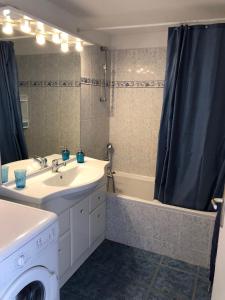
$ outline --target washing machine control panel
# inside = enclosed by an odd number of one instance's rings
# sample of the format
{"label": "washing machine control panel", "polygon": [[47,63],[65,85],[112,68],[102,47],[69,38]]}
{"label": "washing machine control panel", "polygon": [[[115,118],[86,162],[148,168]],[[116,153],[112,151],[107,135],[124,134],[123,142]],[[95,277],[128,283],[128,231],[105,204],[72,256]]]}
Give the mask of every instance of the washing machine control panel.
{"label": "washing machine control panel", "polygon": [[1,262],[0,267],[1,270],[4,270],[4,272],[0,272],[0,280],[1,284],[8,283],[9,278],[11,278],[13,273],[15,277],[15,275],[23,272],[32,265],[33,261],[35,261],[50,244],[57,241],[58,237],[58,225],[59,224],[55,223],[42,232],[18,250],[3,261]]}

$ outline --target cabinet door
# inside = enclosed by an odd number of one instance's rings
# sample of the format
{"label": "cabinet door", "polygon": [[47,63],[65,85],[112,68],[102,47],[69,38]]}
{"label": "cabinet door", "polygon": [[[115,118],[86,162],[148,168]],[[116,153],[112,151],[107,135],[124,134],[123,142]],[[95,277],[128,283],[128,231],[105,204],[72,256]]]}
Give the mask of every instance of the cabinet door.
{"label": "cabinet door", "polygon": [[98,207],[90,214],[90,247],[105,231],[105,214],[106,206],[105,202]]}
{"label": "cabinet door", "polygon": [[71,265],[71,256],[70,237],[70,231],[69,231],[63,235],[59,240],[59,277],[61,278],[64,274],[70,267]]}
{"label": "cabinet door", "polygon": [[80,202],[76,205],[70,209],[71,229],[71,255],[72,265],[89,247],[89,198],[86,198]]}

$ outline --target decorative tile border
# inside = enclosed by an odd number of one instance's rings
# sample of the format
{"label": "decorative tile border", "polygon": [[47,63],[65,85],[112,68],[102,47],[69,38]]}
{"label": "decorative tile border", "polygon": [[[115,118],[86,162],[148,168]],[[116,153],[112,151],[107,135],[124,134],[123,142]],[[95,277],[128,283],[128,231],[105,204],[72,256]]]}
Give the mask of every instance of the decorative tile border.
{"label": "decorative tile border", "polygon": [[147,81],[112,81],[111,86],[117,88],[163,88],[164,86],[164,81],[162,80],[151,80]]}
{"label": "decorative tile border", "polygon": [[[81,81],[65,80],[59,80],[54,81],[50,80],[44,81],[19,81],[19,86],[22,87],[79,87],[82,85],[86,85],[99,86],[103,87],[104,85],[104,80],[91,78],[81,77]],[[107,87],[118,88],[163,88],[165,83],[164,80],[151,80],[147,81],[113,81],[111,82],[107,81],[106,84]]]}
{"label": "decorative tile border", "polygon": [[[104,80],[102,79],[98,79],[83,77],[81,77],[81,84],[87,85],[100,86],[104,86],[105,84]],[[110,85],[108,80],[106,83],[106,86],[109,86]]]}
{"label": "decorative tile border", "polygon": [[60,80],[56,81],[48,80],[46,81],[19,81],[19,86],[22,87],[80,87],[80,81],[66,80]]}

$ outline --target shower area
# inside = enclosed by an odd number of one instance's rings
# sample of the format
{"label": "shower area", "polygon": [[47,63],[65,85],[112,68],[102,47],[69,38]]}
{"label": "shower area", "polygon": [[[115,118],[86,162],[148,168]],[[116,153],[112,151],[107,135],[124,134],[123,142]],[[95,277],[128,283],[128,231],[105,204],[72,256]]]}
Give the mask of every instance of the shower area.
{"label": "shower area", "polygon": [[216,213],[183,208],[178,206],[163,204],[154,198],[154,194],[158,139],[162,109],[167,47],[165,45],[161,47],[155,47],[131,49],[120,49],[110,50],[97,47],[88,47],[81,56],[82,80],[89,78],[92,84],[81,84],[81,130],[86,131],[80,144],[86,155],[110,161],[107,170],[107,183],[108,195],[107,199],[106,238],[110,240],[157,253],[209,269],[210,261],[211,245]]}
{"label": "shower area", "polygon": [[216,213],[184,208],[177,206],[163,204],[159,201],[154,199],[155,179],[158,141],[160,122],[162,110],[167,48],[166,46],[141,49],[119,49],[110,51],[111,79],[109,117],[109,134],[110,148],[113,147],[112,155],[107,175],[108,179],[107,222],[107,229],[106,238],[120,243],[154,252],[209,269],[211,248]]}

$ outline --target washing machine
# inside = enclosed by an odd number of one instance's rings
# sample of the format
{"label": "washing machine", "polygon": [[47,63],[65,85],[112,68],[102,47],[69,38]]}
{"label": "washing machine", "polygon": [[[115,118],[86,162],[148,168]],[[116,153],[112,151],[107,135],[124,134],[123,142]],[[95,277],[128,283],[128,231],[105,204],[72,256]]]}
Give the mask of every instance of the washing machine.
{"label": "washing machine", "polygon": [[0,200],[0,300],[59,300],[58,265],[58,224],[57,217],[54,213],[7,201]]}

